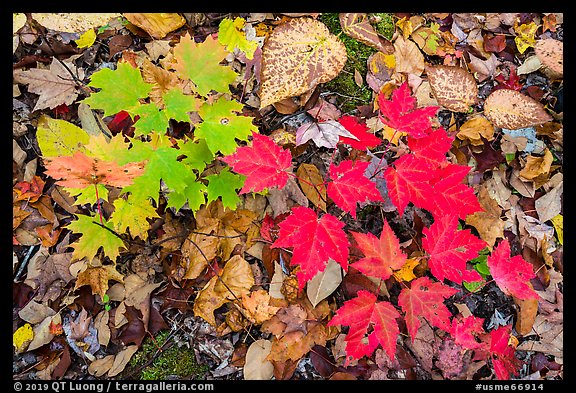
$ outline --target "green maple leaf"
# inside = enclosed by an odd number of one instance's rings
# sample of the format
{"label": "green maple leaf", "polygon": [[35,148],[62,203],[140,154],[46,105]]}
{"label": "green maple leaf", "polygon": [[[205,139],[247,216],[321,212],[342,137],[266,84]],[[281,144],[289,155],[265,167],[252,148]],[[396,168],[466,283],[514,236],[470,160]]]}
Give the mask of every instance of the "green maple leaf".
{"label": "green maple leaf", "polygon": [[127,228],[129,228],[132,237],[139,237],[143,240],[148,239],[148,230],[150,226],[146,218],[150,218],[159,217],[155,209],[148,200],[144,201],[137,201],[132,198],[125,199],[119,198],[114,201],[115,209],[108,222],[113,225],[117,232],[126,232]]}
{"label": "green maple leaf", "polygon": [[92,74],[91,81],[88,86],[102,89],[99,92],[93,93],[87,98],[82,101],[89,105],[93,109],[103,109],[105,117],[115,114],[123,110],[130,112],[134,108],[139,105],[139,99],[147,97],[152,88],[152,85],[145,83],[138,68],[134,68],[127,63],[118,63],[116,70],[104,68]]}
{"label": "green maple leaf", "polygon": [[207,176],[205,177],[209,182],[207,187],[208,193],[208,199],[207,204],[221,197],[223,206],[234,210],[240,201],[237,190],[243,187],[246,177],[242,175],[231,173],[228,168],[224,168],[220,173]]}
{"label": "green maple leaf", "polygon": [[212,90],[224,93],[229,91],[229,85],[235,81],[237,75],[230,67],[220,65],[228,53],[220,43],[210,35],[203,43],[195,43],[188,34],[181,37],[180,41],[174,48],[174,59],[176,62],[173,67],[180,78],[191,80],[195,85],[199,94],[206,97]]}
{"label": "green maple leaf", "polygon": [[[109,191],[103,184],[97,184],[95,187],[91,186],[84,188],[70,188],[66,187],[63,189],[71,195],[76,197],[76,203],[74,204],[81,205],[88,204],[92,205],[99,199],[107,200]],[[96,195],[96,187],[97,187],[98,198]]]}
{"label": "green maple leaf", "polygon": [[165,133],[169,125],[169,120],[166,116],[165,112],[160,110],[155,103],[150,103],[148,104],[144,104],[134,108],[133,114],[139,116],[139,118],[134,124],[135,129],[134,133],[136,136],[141,135],[146,135],[154,131],[161,133]]}
{"label": "green maple leaf", "polygon": [[197,181],[190,184],[182,190],[175,190],[169,194],[169,198],[167,203],[167,207],[172,207],[179,211],[187,202],[189,208],[194,211],[197,211],[202,205],[206,203],[205,197],[206,187],[203,183]]}
{"label": "green maple leaf", "polygon": [[206,103],[201,106],[199,110],[199,114],[204,121],[195,128],[195,136],[205,139],[209,149],[214,154],[219,151],[224,155],[228,155],[233,153],[237,147],[236,139],[246,141],[253,132],[258,132],[257,127],[252,122],[254,118],[246,116],[239,116],[234,112],[240,112],[243,106],[239,102],[227,100],[223,95],[215,103],[211,104]]}
{"label": "green maple leaf", "polygon": [[200,100],[193,96],[184,94],[180,88],[171,88],[162,95],[162,99],[165,105],[165,112],[167,117],[182,122],[190,122],[190,118],[187,112],[192,112],[197,111],[201,103]]}
{"label": "green maple leaf", "polygon": [[214,155],[210,150],[204,139],[199,139],[195,142],[190,140],[184,143],[179,145],[180,153],[186,156],[181,162],[191,168],[197,170],[199,174],[204,170],[207,164],[213,161]]}
{"label": "green maple leaf", "polygon": [[225,45],[227,50],[232,53],[236,48],[245,53],[247,59],[253,59],[254,53],[258,46],[257,41],[248,40],[244,31],[242,30],[245,25],[245,18],[237,17],[233,20],[230,18],[224,18],[219,25],[218,40],[221,44]]}
{"label": "green maple leaf", "polygon": [[99,218],[85,215],[78,215],[76,220],[70,223],[67,228],[73,232],[82,234],[79,240],[70,245],[74,250],[72,257],[74,261],[86,257],[90,261],[96,256],[101,246],[104,254],[114,261],[120,254],[120,249],[124,247],[124,241],[109,230],[115,230],[109,222],[104,221],[103,224],[106,228],[102,227],[98,222]]}

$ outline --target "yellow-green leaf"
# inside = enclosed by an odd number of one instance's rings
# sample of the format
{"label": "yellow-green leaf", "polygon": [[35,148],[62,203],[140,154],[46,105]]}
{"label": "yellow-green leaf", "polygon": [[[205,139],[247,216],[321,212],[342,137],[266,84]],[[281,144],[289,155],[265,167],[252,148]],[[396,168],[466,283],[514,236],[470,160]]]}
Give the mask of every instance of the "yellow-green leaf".
{"label": "yellow-green leaf", "polygon": [[249,40],[246,38],[246,34],[243,30],[246,23],[244,19],[240,17],[236,17],[233,21],[231,18],[224,18],[219,25],[218,40],[221,44],[226,46],[226,50],[232,53],[236,48],[245,53],[247,59],[253,59],[254,53],[257,48],[258,44],[256,41]]}
{"label": "yellow-green leaf", "polygon": [[129,228],[131,237],[139,237],[143,240],[148,239],[148,231],[150,225],[146,218],[159,217],[154,207],[149,203],[131,203],[130,199],[119,198],[114,201],[115,210],[109,221],[119,233],[124,233]]}
{"label": "yellow-green leaf", "polygon": [[79,39],[75,40],[76,43],[78,48],[87,48],[91,47],[94,43],[96,39],[96,33],[94,29],[90,29],[81,35]]}
{"label": "yellow-green leaf", "polygon": [[79,260],[85,257],[91,260],[95,257],[101,246],[105,255],[113,261],[120,255],[119,249],[124,247],[124,243],[122,239],[115,235],[113,231],[114,229],[110,223],[103,221],[103,224],[99,224],[99,217],[93,217],[85,215],[78,215],[76,220],[71,222],[67,227],[71,232],[82,234],[79,240],[69,246],[75,249],[72,256],[73,260]]}
{"label": "yellow-green leaf", "polygon": [[84,145],[88,143],[90,139],[89,135],[82,129],[73,124],[63,120],[53,119],[46,115],[41,115],[38,121],[37,128],[37,140],[43,157],[71,156],[77,151],[85,151]]}

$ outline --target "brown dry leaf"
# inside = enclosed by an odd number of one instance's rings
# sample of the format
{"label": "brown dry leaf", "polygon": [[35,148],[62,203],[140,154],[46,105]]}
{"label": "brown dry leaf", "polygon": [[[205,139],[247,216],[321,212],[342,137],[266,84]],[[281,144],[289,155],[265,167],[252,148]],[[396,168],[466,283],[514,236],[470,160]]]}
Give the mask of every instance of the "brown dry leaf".
{"label": "brown dry leaf", "polygon": [[251,288],[254,284],[254,278],[250,264],[239,255],[235,255],[225,264],[220,276],[214,276],[210,280],[198,294],[194,302],[193,310],[195,315],[201,317],[216,328],[216,321],[214,315],[214,311],[230,300],[240,299],[244,295],[249,294]]}
{"label": "brown dry leaf", "polygon": [[150,283],[148,282],[137,274],[132,274],[124,278],[124,284],[126,296],[124,302],[126,306],[132,306],[139,310],[142,314],[142,320],[146,328],[148,325],[150,313],[150,304],[151,293],[162,284],[162,282],[154,283]]}
{"label": "brown dry leaf", "polygon": [[[18,70],[14,71],[14,80],[19,83],[28,85],[28,91],[38,95],[39,97],[34,107],[33,111],[47,108],[52,109],[62,104],[70,105],[75,101],[78,96],[77,84],[68,71],[60,62],[53,58],[52,62],[49,69],[40,69],[36,68],[25,71]],[[84,70],[78,69],[72,62],[63,62],[81,81],[84,76]]]}
{"label": "brown dry leaf", "polygon": [[493,125],[484,116],[479,115],[469,119],[463,124],[461,126],[456,136],[462,140],[468,140],[473,146],[483,146],[484,144],[483,138],[489,141],[493,140],[495,130]]}
{"label": "brown dry leaf", "polygon": [[[517,315],[517,319],[515,324],[515,328],[517,332],[521,335],[528,335],[531,333],[538,311],[538,299],[528,299],[524,300],[513,297],[514,302],[518,308]],[[532,285],[529,283],[530,287]]]}
{"label": "brown dry leaf", "polygon": [[32,341],[28,346],[27,351],[31,351],[49,343],[54,337],[54,335],[50,329],[50,325],[53,324],[54,325],[62,323],[61,315],[58,313],[52,316],[48,316],[41,322],[33,327],[34,337]]}
{"label": "brown dry leaf", "polygon": [[72,258],[72,253],[55,254],[50,254],[43,245],[30,261],[28,265],[27,275],[24,283],[34,288],[37,292],[35,299],[41,301],[54,300],[61,295],[62,288],[75,278],[69,271]]}
{"label": "brown dry leaf", "polygon": [[386,39],[378,34],[369,22],[367,13],[340,13],[339,18],[340,24],[344,33],[357,40],[385,54],[392,54],[394,51],[393,45]]}
{"label": "brown dry leaf", "polygon": [[[228,260],[237,246],[245,246],[245,236],[229,224],[234,223],[238,228],[246,230],[253,238],[255,232],[251,220],[253,216],[244,212],[233,212],[229,209],[224,207],[219,199],[203,207],[196,213],[196,229],[189,236],[182,246],[182,255],[181,264],[187,270],[183,278],[193,279],[199,276],[208,265],[211,260],[218,256],[224,260]],[[245,216],[242,220],[241,214]]]}
{"label": "brown dry leaf", "polygon": [[457,112],[468,113],[473,105],[477,103],[478,99],[478,89],[476,81],[471,73],[460,67],[454,66],[435,65],[425,67],[426,72],[433,92],[439,104],[452,111]]}
{"label": "brown dry leaf", "polygon": [[86,337],[86,336],[90,335],[89,327],[92,320],[92,316],[88,316],[87,310],[83,308],[78,316],[75,321],[70,321],[70,329],[71,333],[68,336],[70,339],[79,341]]}
{"label": "brown dry leaf", "polygon": [[46,318],[55,315],[56,313],[53,309],[44,304],[36,302],[35,300],[31,300],[18,312],[18,316],[23,320],[33,325],[37,324],[41,322]]}
{"label": "brown dry leaf", "polygon": [[556,79],[563,77],[563,42],[551,38],[547,39],[538,40],[534,46],[535,52],[543,67],[543,72]]}
{"label": "brown dry leaf", "polygon": [[306,17],[292,19],[276,27],[266,39],[262,48],[262,58],[260,100],[260,109],[283,99],[300,95],[315,88],[319,84],[325,83],[336,77],[343,68],[347,60],[346,48],[336,36],[330,33],[326,26],[321,22],[315,19]]}
{"label": "brown dry leaf", "polygon": [[484,103],[484,115],[491,121],[494,126],[511,130],[539,125],[552,120],[552,118],[545,110],[542,104],[534,99],[515,90],[507,89],[499,89],[492,92],[486,99]]}
{"label": "brown dry leaf", "polygon": [[112,377],[117,375],[122,372],[131,358],[138,349],[138,345],[130,345],[118,353],[116,355],[113,362],[112,366],[108,372],[108,377]]}
{"label": "brown dry leaf", "polygon": [[110,340],[111,332],[110,328],[108,324],[109,320],[109,311],[103,310],[96,317],[94,321],[94,327],[98,333],[98,341],[100,345],[107,346]]}
{"label": "brown dry leaf", "polygon": [[250,296],[246,295],[242,295],[242,306],[244,310],[243,315],[254,324],[258,325],[269,319],[276,314],[280,307],[271,306],[270,301],[271,297],[269,293],[262,289],[260,289],[250,293]]}
{"label": "brown dry leaf", "polygon": [[478,82],[482,82],[488,78],[493,77],[499,63],[497,56],[492,53],[485,61],[469,53],[470,58],[470,62],[469,67],[474,76],[478,81]]}
{"label": "brown dry leaf", "polygon": [[288,212],[295,206],[302,206],[309,207],[309,201],[305,194],[301,190],[294,178],[290,177],[285,185],[282,189],[274,188],[269,190],[267,198],[273,211],[273,216],[274,218],[281,214]]}
{"label": "brown dry leaf", "polygon": [[560,184],[553,188],[544,195],[535,201],[535,208],[538,214],[538,216],[541,222],[545,222],[555,217],[561,213],[562,208],[561,197],[563,194],[563,180]]}
{"label": "brown dry leaf", "polygon": [[[553,160],[553,156],[549,149],[546,149],[544,155],[545,156],[539,156],[531,155],[527,157],[526,162],[524,166],[520,171],[519,176],[524,180],[533,181],[536,183],[544,179],[548,178]],[[539,184],[536,188],[539,188]]]}
{"label": "brown dry leaf", "polygon": [[285,325],[282,331],[282,334],[285,334],[296,331],[300,331],[306,334],[307,332],[307,320],[308,314],[306,310],[299,304],[291,304],[285,307],[278,311],[276,315],[279,321],[281,321]]}
{"label": "brown dry leaf", "polygon": [[82,286],[87,285],[91,286],[92,294],[98,294],[103,299],[109,287],[108,280],[114,280],[119,282],[123,282],[124,276],[116,270],[115,265],[102,265],[104,266],[90,267],[79,273],[77,279],[74,289],[75,290]]}
{"label": "brown dry leaf", "polygon": [[184,17],[177,13],[123,13],[124,17],[133,24],[145,31],[152,37],[156,39],[162,39],[171,32],[180,28],[186,23]]}
{"label": "brown dry leaf", "polygon": [[274,366],[267,358],[270,353],[273,344],[268,340],[260,339],[253,342],[247,350],[245,358],[245,363],[243,369],[243,376],[245,380],[268,380],[272,379]]}
{"label": "brown dry leaf", "polygon": [[298,177],[298,181],[302,190],[309,200],[316,206],[326,212],[326,187],[324,183],[324,180],[317,167],[312,164],[303,163],[298,168],[296,173]]}
{"label": "brown dry leaf", "polygon": [[520,175],[520,170],[514,169],[510,176],[510,185],[523,196],[528,198],[532,198],[535,194],[535,190],[534,183],[530,181],[525,181]]}
{"label": "brown dry leaf", "polygon": [[536,351],[555,356],[557,358],[563,358],[564,353],[563,336],[564,338],[563,326],[563,307],[561,303],[555,307],[552,303],[540,298],[539,306],[542,311],[536,316],[533,326],[533,333],[538,336],[538,341],[529,340],[523,341],[516,349],[526,351]]}
{"label": "brown dry leaf", "polygon": [[111,368],[114,362],[115,355],[108,355],[103,358],[94,360],[89,366],[88,369],[88,373],[98,378],[102,376],[108,372]]}
{"label": "brown dry leaf", "polygon": [[381,52],[376,52],[371,54],[367,61],[367,67],[366,82],[370,88],[376,92],[380,92],[380,89],[384,86],[386,82],[390,80],[394,72],[396,65],[396,59],[393,53],[387,55]]}
{"label": "brown dry leaf", "polygon": [[399,35],[394,42],[394,52],[396,67],[396,72],[400,73],[415,74],[419,76],[424,72],[425,66],[424,57],[417,45],[414,42]]}
{"label": "brown dry leaf", "polygon": [[342,281],[344,272],[342,270],[340,265],[331,258],[330,258],[324,270],[318,273],[311,279],[307,282],[306,293],[308,298],[314,307],[321,301],[333,293]]}
{"label": "brown dry leaf", "polygon": [[241,296],[248,294],[255,282],[253,273],[249,263],[239,255],[235,255],[231,259],[227,261],[223,269],[220,278],[222,279],[217,281],[214,287],[214,291],[221,294],[229,300],[242,298]]}
{"label": "brown dry leaf", "polygon": [[152,85],[152,88],[149,94],[150,100],[158,105],[161,110],[165,107],[162,97],[164,93],[173,88],[182,85],[177,75],[153,64],[150,60],[144,59],[142,66],[142,77],[145,82]]}

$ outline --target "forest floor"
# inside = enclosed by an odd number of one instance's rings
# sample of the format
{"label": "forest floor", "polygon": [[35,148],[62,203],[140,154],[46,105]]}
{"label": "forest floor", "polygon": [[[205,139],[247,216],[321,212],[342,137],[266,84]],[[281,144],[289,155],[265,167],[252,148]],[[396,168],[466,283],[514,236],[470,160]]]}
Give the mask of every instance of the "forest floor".
{"label": "forest floor", "polygon": [[[252,379],[301,380],[354,379],[563,380],[563,14],[551,13],[311,14],[147,14],[14,14],[13,57],[13,380],[229,380]],[[429,152],[445,139],[430,139],[418,146],[417,129],[395,123],[383,113],[388,103],[404,117],[433,107],[433,130],[444,130],[449,143],[440,155],[445,169],[469,167],[460,178],[463,206],[448,238],[430,247],[441,221],[431,201],[440,193],[441,178],[455,173],[415,175],[401,171],[401,158],[425,153],[429,162],[441,162]],[[322,43],[337,53],[304,72],[291,62],[290,47],[282,48],[282,26],[301,22],[331,32]],[[411,316],[404,300],[416,281],[440,301],[439,311]],[[352,337],[361,320],[348,307],[361,299],[397,318],[365,321],[363,338]],[[217,106],[223,99],[229,115],[214,114],[215,127],[237,124],[236,138],[205,136],[211,114],[204,108]],[[275,169],[268,179],[242,172],[243,152]],[[367,169],[362,180],[352,179],[341,199],[333,191],[346,179],[345,162]],[[454,278],[446,262],[437,262],[444,251],[460,259],[470,280]],[[318,244],[329,240],[337,244],[324,261],[312,259],[308,268],[294,256],[324,251]],[[315,233],[304,233],[304,213],[322,215]],[[508,263],[510,271],[530,266],[513,280],[497,274],[497,264]],[[132,201],[144,187],[144,178],[158,188],[146,196],[146,206]],[[67,152],[82,152],[71,161],[65,174],[55,169]],[[407,177],[404,192],[386,183],[394,174]],[[199,51],[206,42],[225,55],[210,64],[210,51]],[[152,153],[165,154],[154,170],[162,174],[152,182]],[[257,143],[251,132],[266,136],[259,150],[241,150]],[[435,191],[418,200],[415,183]],[[128,106],[126,99],[143,85],[146,92]],[[309,29],[311,53],[322,56],[315,48],[316,30]],[[165,93],[176,86],[179,94],[171,107]],[[509,95],[500,102],[486,100],[500,89]],[[203,64],[196,75],[181,66]],[[364,273],[362,263],[371,264],[376,277]],[[267,157],[262,150],[271,139],[275,144]],[[116,166],[104,173],[105,156]],[[286,57],[272,53],[272,40]],[[92,230],[80,223],[93,216]],[[458,333],[465,320],[470,334]],[[197,109],[179,110],[181,101]],[[79,156],[91,163],[81,169]],[[145,153],[148,172],[141,173]],[[390,265],[400,252],[401,264]],[[131,179],[116,170],[122,165]],[[119,159],[117,147],[127,150]]]}

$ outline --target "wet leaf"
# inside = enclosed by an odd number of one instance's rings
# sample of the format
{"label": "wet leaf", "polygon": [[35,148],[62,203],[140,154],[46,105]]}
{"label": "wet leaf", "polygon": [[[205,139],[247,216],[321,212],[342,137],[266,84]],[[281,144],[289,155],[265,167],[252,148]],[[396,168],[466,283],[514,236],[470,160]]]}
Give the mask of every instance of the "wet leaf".
{"label": "wet leaf", "polygon": [[262,49],[262,61],[260,99],[260,109],[283,99],[300,95],[313,89],[319,84],[328,82],[337,76],[343,68],[347,58],[346,49],[340,40],[330,32],[323,23],[315,19],[307,17],[293,18],[287,22],[276,27],[266,40]]}

